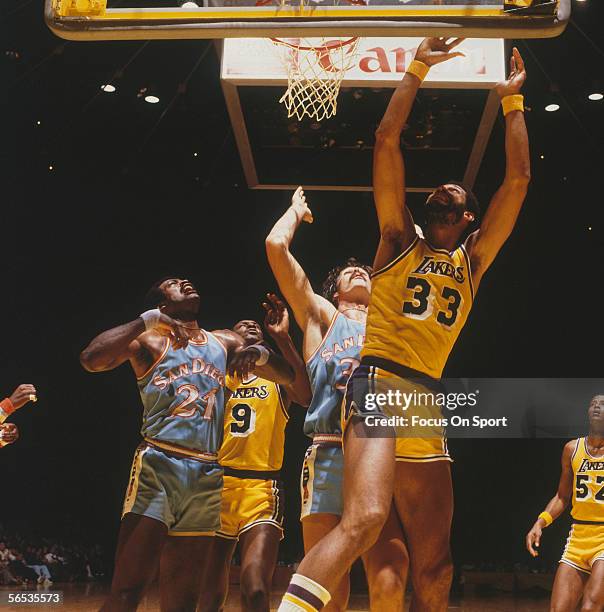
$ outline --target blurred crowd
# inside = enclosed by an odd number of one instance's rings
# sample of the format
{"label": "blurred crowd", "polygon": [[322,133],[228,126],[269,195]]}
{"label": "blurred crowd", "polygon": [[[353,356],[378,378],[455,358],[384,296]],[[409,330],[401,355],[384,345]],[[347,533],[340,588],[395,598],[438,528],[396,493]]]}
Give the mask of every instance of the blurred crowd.
{"label": "blurred crowd", "polygon": [[101,547],[97,545],[87,546],[25,536],[7,532],[0,527],[0,585],[30,585],[35,584],[50,585],[54,582],[67,582],[88,581],[103,578],[105,571]]}

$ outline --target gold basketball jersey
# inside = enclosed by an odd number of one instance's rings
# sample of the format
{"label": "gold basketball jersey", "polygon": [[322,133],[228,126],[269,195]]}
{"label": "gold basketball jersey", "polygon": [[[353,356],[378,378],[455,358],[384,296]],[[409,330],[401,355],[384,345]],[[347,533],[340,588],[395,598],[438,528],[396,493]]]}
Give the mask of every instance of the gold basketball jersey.
{"label": "gold basketball jersey", "polygon": [[285,428],[289,417],[279,387],[276,383],[254,376],[245,383],[227,376],[226,385],[233,392],[225,407],[224,438],[218,456],[218,461],[223,466],[241,470],[274,471],[281,469],[284,454]]}
{"label": "gold basketball jersey", "polygon": [[575,520],[604,523],[604,456],[596,457],[590,455],[587,446],[587,438],[579,438],[572,456],[573,482],[573,494],[571,515]]}
{"label": "gold basketball jersey", "polygon": [[473,301],[473,289],[468,255],[463,244],[453,252],[432,248],[424,238],[416,237],[412,244],[393,261],[373,274],[371,298],[367,320],[365,344],[360,355],[383,358],[424,373],[434,378],[439,378],[454,344],[467,319]]}

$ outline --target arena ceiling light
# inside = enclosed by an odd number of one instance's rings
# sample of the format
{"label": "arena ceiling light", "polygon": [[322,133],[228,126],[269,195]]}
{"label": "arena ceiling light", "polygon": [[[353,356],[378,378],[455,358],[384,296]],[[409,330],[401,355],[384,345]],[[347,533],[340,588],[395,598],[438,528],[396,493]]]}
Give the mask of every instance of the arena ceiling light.
{"label": "arena ceiling light", "polygon": [[600,93],[593,93],[588,96],[589,100],[595,101],[599,101],[603,99],[604,98],[604,94]]}
{"label": "arena ceiling light", "polygon": [[160,103],[158,102],[160,101],[159,97],[152,95],[146,95],[144,99],[147,103],[154,104]]}
{"label": "arena ceiling light", "polygon": [[559,110],[560,108],[561,107],[557,104],[553,103],[552,104],[548,104],[545,108],[546,111],[549,112],[554,112]]}
{"label": "arena ceiling light", "polygon": [[113,93],[116,91],[116,87],[114,85],[110,84],[105,84],[101,86],[101,90],[107,93]]}

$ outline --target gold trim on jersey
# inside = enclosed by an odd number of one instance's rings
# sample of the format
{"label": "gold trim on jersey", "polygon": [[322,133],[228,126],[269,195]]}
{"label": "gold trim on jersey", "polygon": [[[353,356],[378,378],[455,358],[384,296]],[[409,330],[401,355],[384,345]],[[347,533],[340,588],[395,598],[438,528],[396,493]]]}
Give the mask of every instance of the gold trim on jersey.
{"label": "gold trim on jersey", "polygon": [[373,278],[380,274],[387,271],[408,255],[415,247],[418,243],[420,239],[418,235],[416,234],[415,238],[409,246],[400,254],[393,260],[378,270],[373,272],[370,277]]}
{"label": "gold trim on jersey", "polygon": [[342,445],[342,434],[333,434],[321,433],[319,434],[314,434],[312,437],[312,444],[335,444]]}
{"label": "gold trim on jersey", "polygon": [[204,452],[191,449],[163,441],[145,437],[143,441],[150,446],[155,447],[165,452],[186,458],[190,458],[205,462],[217,462],[217,454]]}
{"label": "gold trim on jersey", "polygon": [[460,246],[460,247],[464,256],[468,269],[468,278],[471,292],[472,302],[473,303],[475,296],[475,292],[473,280],[472,275],[472,271],[469,253],[468,252],[464,242]]}
{"label": "gold trim on jersey", "polygon": [[166,355],[168,350],[170,346],[170,342],[169,338],[165,338],[166,343],[159,357],[153,364],[144,374],[137,378],[137,382],[143,379],[150,373],[161,363]]}
{"label": "gold trim on jersey", "polygon": [[286,420],[287,421],[289,421],[290,416],[283,396],[283,391],[280,384],[276,384],[276,388],[278,396],[279,401],[279,405],[283,413]]}

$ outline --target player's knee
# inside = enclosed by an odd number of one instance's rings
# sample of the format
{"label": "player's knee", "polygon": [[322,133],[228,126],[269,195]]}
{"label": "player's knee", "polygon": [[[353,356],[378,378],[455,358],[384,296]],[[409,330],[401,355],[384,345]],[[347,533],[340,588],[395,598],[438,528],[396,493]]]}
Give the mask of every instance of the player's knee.
{"label": "player's knee", "polygon": [[263,611],[269,609],[269,599],[270,595],[269,590],[265,585],[259,584],[246,589],[242,589],[241,596],[244,610],[254,610]]}
{"label": "player's knee", "polygon": [[375,506],[371,505],[350,515],[344,515],[340,524],[345,534],[347,541],[357,543],[363,546],[365,550],[375,543],[388,516],[389,509],[383,508],[376,504]]}
{"label": "player's knee", "polygon": [[241,597],[244,609],[249,610],[269,610],[270,586],[268,580],[263,577],[259,572],[253,571],[247,571],[242,574],[241,579]]}
{"label": "player's knee", "polygon": [[453,566],[449,554],[438,559],[435,559],[428,565],[417,568],[413,578],[414,592],[429,592],[435,588],[446,589],[450,588],[453,576]]}
{"label": "player's knee", "polygon": [[581,612],[602,612],[604,609],[604,601],[598,601],[592,597],[589,593],[585,593],[583,597],[582,603],[580,608]]}
{"label": "player's knee", "polygon": [[380,570],[376,575],[370,578],[370,597],[373,605],[378,601],[390,602],[394,603],[402,600],[404,596],[404,575],[400,568],[390,566]]}

